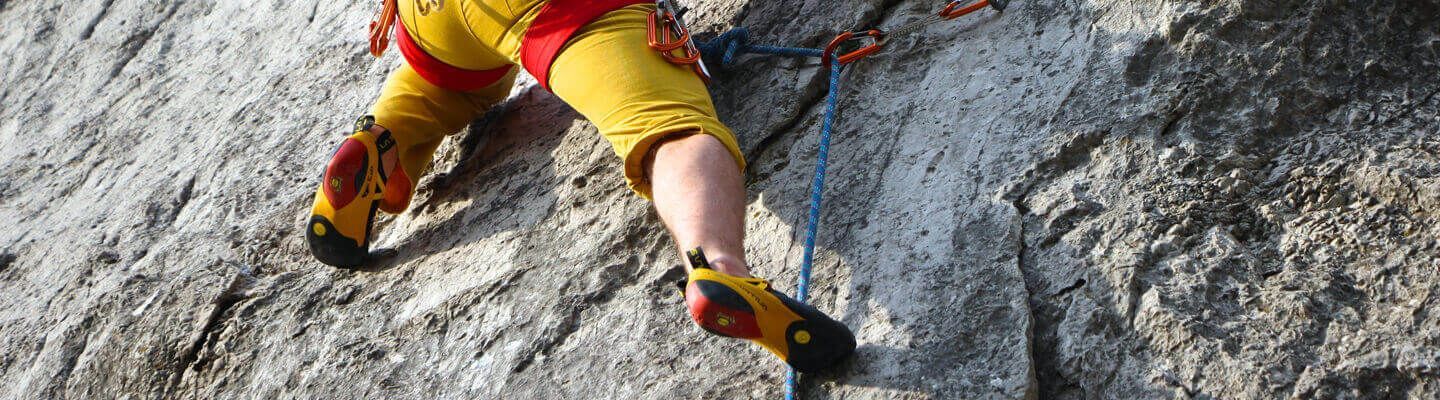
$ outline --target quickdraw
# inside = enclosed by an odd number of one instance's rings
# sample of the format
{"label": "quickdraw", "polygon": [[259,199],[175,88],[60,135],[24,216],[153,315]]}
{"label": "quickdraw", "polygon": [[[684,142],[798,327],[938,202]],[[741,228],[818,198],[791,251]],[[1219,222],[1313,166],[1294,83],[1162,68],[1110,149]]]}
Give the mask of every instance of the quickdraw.
{"label": "quickdraw", "polygon": [[981,0],[972,4],[961,7],[959,1],[951,1],[938,15],[945,19],[954,19],[982,9],[987,6],[991,6],[1001,13],[1008,6],[1008,0]]}
{"label": "quickdraw", "polygon": [[[703,61],[699,50],[694,43],[688,30],[685,25],[681,16],[668,0],[656,0],[656,10],[650,13],[648,19],[648,45],[668,61],[678,65],[690,65],[701,78],[708,84],[710,80],[710,74]],[[675,51],[679,51],[683,54],[676,56]]]}
{"label": "quickdraw", "polygon": [[[1001,12],[1008,6],[1009,0],[980,0],[968,4],[958,0],[948,1],[940,11],[925,18],[899,27],[888,32],[878,29],[843,32],[831,40],[821,53],[822,64],[828,67],[833,61],[844,66],[881,51],[890,38],[917,30],[932,23],[954,19],[988,7]],[[698,49],[685,25],[670,0],[656,0],[656,10],[651,13],[648,20],[649,46],[659,52],[667,61],[679,65],[692,65],[703,80],[708,84],[711,78],[702,58],[703,52]],[[801,48],[783,48],[771,46],[750,46],[752,52],[770,54],[793,55]],[[735,46],[723,46],[730,48],[722,49],[724,62],[728,62],[739,47]],[[740,37],[742,41],[744,34],[732,36],[728,33],[721,36],[718,41]],[[790,49],[784,52],[774,51],[780,49]],[[732,32],[742,32],[742,27]],[[680,51],[682,55],[676,55],[675,51]],[[714,48],[718,46],[703,46]]]}
{"label": "quickdraw", "polygon": [[384,0],[382,8],[380,12],[372,21],[369,26],[369,45],[370,54],[375,57],[381,57],[388,47],[390,36],[393,30],[393,26],[397,18],[397,8],[396,0]]}
{"label": "quickdraw", "polygon": [[863,46],[836,56],[835,60],[842,65],[851,63],[865,57],[879,52],[891,37],[915,31],[922,27],[939,21],[951,20],[977,11],[989,6],[1001,13],[1008,4],[1008,0],[981,0],[964,6],[961,1],[951,1],[939,12],[926,18],[897,28],[889,32],[873,29],[864,31],[846,32],[836,36],[827,46],[825,56],[821,58],[824,65],[829,66],[831,61],[831,54],[841,51],[841,47],[853,41],[869,39],[869,43]]}

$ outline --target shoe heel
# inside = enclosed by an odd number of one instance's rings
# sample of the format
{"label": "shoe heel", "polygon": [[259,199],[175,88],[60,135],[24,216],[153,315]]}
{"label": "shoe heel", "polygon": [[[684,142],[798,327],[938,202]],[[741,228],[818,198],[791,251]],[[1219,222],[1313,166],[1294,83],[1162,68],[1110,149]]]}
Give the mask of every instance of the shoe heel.
{"label": "shoe heel", "polygon": [[312,254],[315,258],[325,264],[337,267],[354,267],[362,264],[367,253],[367,246],[357,245],[355,241],[340,234],[335,226],[327,219],[318,215],[313,215],[310,220],[306,230],[307,241]]}
{"label": "shoe heel", "polygon": [[739,293],[721,283],[707,280],[696,280],[687,285],[685,299],[693,321],[710,333],[727,337],[751,339],[761,337],[761,332],[754,311]]}

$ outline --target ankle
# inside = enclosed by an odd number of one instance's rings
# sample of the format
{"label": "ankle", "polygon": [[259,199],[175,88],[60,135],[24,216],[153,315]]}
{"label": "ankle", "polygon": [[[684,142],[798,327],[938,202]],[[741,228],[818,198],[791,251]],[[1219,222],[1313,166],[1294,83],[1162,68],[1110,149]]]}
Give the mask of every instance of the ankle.
{"label": "ankle", "polygon": [[[380,155],[382,160],[381,164],[387,169],[383,172],[387,176],[394,176],[396,170],[401,168],[401,161],[399,158],[399,143],[395,141],[395,136],[392,131],[390,136],[393,145],[386,151]],[[374,137],[378,137],[388,131],[386,128],[378,124],[374,124],[367,130]]]}
{"label": "ankle", "polygon": [[728,255],[718,255],[708,260],[712,269],[729,275],[746,278],[751,277],[748,267],[742,259]]}

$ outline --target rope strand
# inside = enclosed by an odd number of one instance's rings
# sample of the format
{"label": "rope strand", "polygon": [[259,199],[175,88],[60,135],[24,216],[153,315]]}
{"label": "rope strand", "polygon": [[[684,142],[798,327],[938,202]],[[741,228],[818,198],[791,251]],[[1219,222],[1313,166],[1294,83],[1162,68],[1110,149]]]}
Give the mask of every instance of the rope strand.
{"label": "rope strand", "polygon": [[[817,161],[811,187],[810,203],[804,241],[802,262],[797,285],[796,300],[802,303],[807,302],[822,203],[824,183],[827,171],[830,141],[837,113],[841,74],[843,66],[837,61],[829,66],[829,80],[824,117],[818,143]],[[826,55],[823,49],[758,45],[749,43],[748,31],[744,28],[734,28],[709,41],[696,43],[702,55],[721,66],[732,64],[738,56],[745,54],[764,54],[797,57],[821,58]],[[785,400],[794,400],[798,395],[798,373],[791,367],[787,372],[784,386]]]}
{"label": "rope strand", "polygon": [[739,55],[748,54],[762,54],[795,57],[805,57],[820,58],[824,54],[824,49],[793,47],[788,47],[750,44],[749,35],[747,28],[739,27],[726,32],[710,40],[696,43],[703,56],[718,65],[723,66],[732,64]]}
{"label": "rope strand", "polygon": [[[818,231],[818,225],[820,217],[824,184],[827,170],[830,139],[834,128],[838,105],[838,96],[840,85],[840,77],[843,66],[839,63],[833,63],[830,68],[829,86],[826,99],[826,109],[818,144],[817,160],[811,190],[811,200],[804,243],[804,249],[796,299],[803,303],[807,302],[811,273],[813,265],[815,243]],[[785,400],[794,400],[798,394],[798,375],[792,367],[787,373],[785,384]]]}

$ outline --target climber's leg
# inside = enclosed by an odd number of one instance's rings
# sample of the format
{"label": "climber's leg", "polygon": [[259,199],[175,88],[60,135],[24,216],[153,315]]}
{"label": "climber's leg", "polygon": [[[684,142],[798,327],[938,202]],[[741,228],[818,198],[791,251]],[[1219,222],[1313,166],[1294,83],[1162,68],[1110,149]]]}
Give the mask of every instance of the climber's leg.
{"label": "climber's leg", "polygon": [[[681,251],[703,246],[721,271],[749,277],[743,253],[744,188],[741,173],[745,165],[735,135],[719,121],[705,84],[689,68],[673,65],[645,46],[646,17],[654,5],[633,5],[607,14],[579,31],[552,64],[549,82],[554,92],[595,124],[624,162],[624,173],[630,188],[644,198],[654,197],[656,207]],[[655,193],[656,184],[664,186],[664,193]],[[655,176],[646,171],[653,161]]]}
{"label": "climber's leg", "polygon": [[397,142],[400,173],[395,175],[405,179],[393,180],[387,186],[385,200],[381,205],[381,210],[390,213],[400,213],[407,207],[413,191],[413,186],[428,168],[436,149],[445,137],[461,130],[470,122],[507,97],[513,85],[515,70],[495,83],[472,92],[456,92],[437,87],[424,80],[409,65],[402,65],[387,80],[380,96],[372,109],[377,124],[393,132]]}
{"label": "climber's leg", "polygon": [[691,269],[685,288],[686,304],[693,320],[707,331],[724,336],[749,339],[804,373],[833,366],[854,351],[854,335],[841,323],[772,289],[768,281],[748,277],[743,251],[744,190],[742,176],[744,161],[734,135],[718,119],[705,84],[689,67],[671,64],[646,46],[647,17],[653,5],[631,6],[609,13],[587,25],[568,42],[551,66],[549,81],[554,93],[592,121],[623,161],[628,184],[638,195],[655,200],[656,208],[682,252],[701,247],[715,262],[689,256]]}
{"label": "climber's leg", "polygon": [[745,207],[744,177],[724,144],[712,136],[691,134],[684,136],[674,136],[656,145],[646,165],[651,184],[651,193],[655,208],[682,252],[699,247],[704,249],[712,266],[717,270],[734,276],[749,277],[749,272],[744,260],[743,243]]}
{"label": "climber's leg", "polygon": [[437,147],[446,135],[456,132],[497,102],[504,99],[513,82],[513,75],[479,91],[464,93],[443,90],[428,83],[407,66],[402,66],[389,77],[372,111],[374,116],[361,119],[352,135],[344,140],[328,162],[320,186],[316,191],[311,216],[307,223],[306,232],[312,254],[321,261],[334,266],[349,267],[364,264],[369,254],[369,238],[375,211],[399,213],[407,207],[417,181],[429,164]]}

